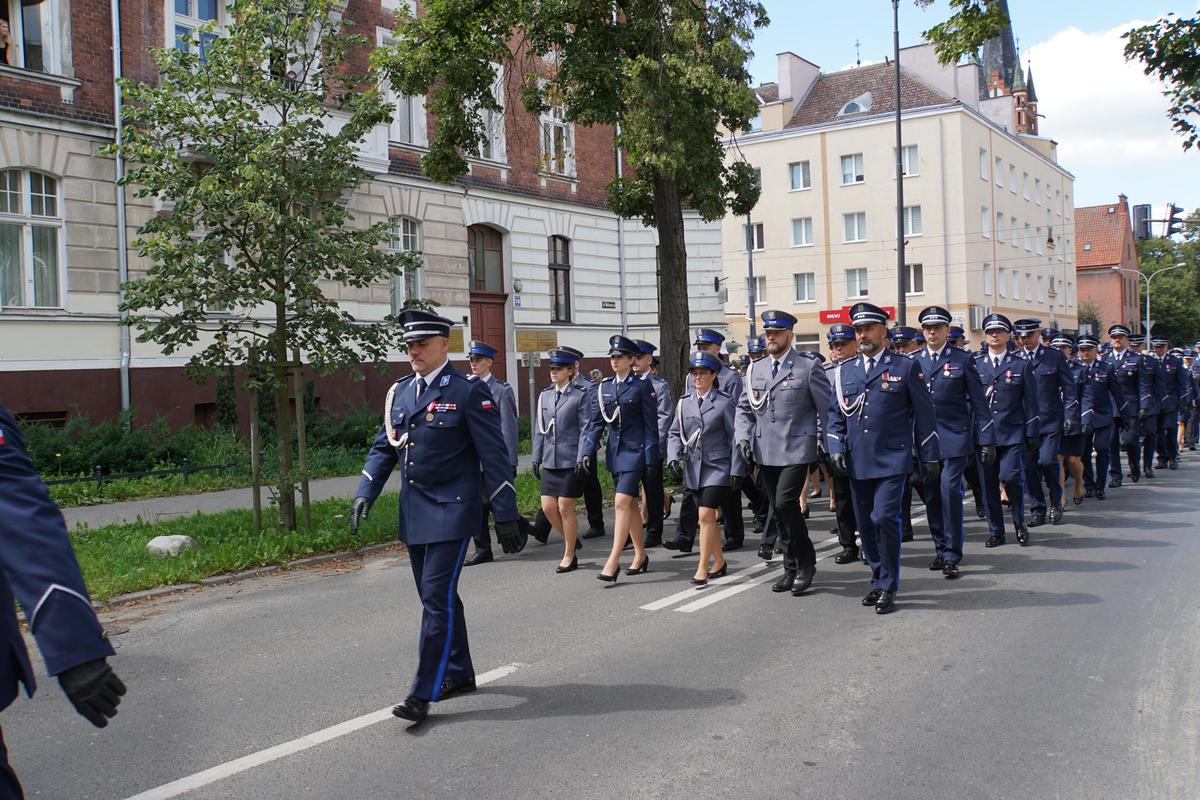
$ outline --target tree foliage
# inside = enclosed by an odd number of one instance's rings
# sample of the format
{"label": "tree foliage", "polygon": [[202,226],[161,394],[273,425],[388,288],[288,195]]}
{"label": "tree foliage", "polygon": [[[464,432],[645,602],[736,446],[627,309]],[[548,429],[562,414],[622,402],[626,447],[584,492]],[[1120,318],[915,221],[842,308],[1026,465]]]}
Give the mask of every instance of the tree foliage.
{"label": "tree foliage", "polygon": [[[973,56],[986,41],[998,35],[1009,22],[1006,6],[1001,0],[950,0],[949,4],[953,13],[947,20],[932,27],[923,34],[926,40],[933,44],[939,60],[942,64],[955,64],[967,56]],[[927,7],[933,4],[934,0],[914,0],[919,7]]]}
{"label": "tree foliage", "polygon": [[1196,17],[1186,18],[1170,14],[1153,23],[1135,28],[1124,34],[1126,44],[1124,52],[1127,60],[1137,59],[1142,62],[1145,74],[1155,77],[1167,86],[1164,93],[1170,100],[1168,114],[1174,129],[1184,140],[1184,150],[1195,147],[1200,134],[1196,119],[1200,109],[1200,23]]}
{"label": "tree foliage", "polygon": [[193,376],[217,370],[228,364],[256,360],[271,377],[280,454],[279,499],[283,526],[293,528],[290,406],[287,376],[291,353],[300,350],[318,371],[357,367],[362,360],[382,360],[393,340],[388,324],[363,324],[328,292],[335,285],[363,288],[386,281],[404,268],[402,262],[383,247],[388,235],[385,223],[356,228],[344,201],[368,175],[357,165],[358,143],[376,125],[388,121],[391,108],[376,89],[373,76],[353,73],[346,59],[351,49],[368,44],[363,37],[347,34],[333,0],[240,0],[228,6],[229,27],[215,36],[212,25],[189,36],[186,49],[153,50],[161,78],[155,85],[123,80],[129,124],[120,150],[131,166],[123,182],[135,187],[138,196],[156,198],[166,210],[148,220],[133,245],[150,266],[127,285],[125,306],[141,340],[155,342],[167,354],[186,353]]}
{"label": "tree foliage", "polygon": [[[1189,346],[1200,338],[1200,238],[1197,238],[1194,232],[1180,242],[1160,238],[1137,242],[1139,267],[1143,274],[1150,275],[1161,269],[1180,263],[1187,265],[1152,278],[1150,314],[1153,321],[1152,334],[1168,337],[1173,346]],[[1139,303],[1145,308],[1145,281],[1139,281],[1140,287]],[[1200,219],[1193,213],[1191,220]]]}

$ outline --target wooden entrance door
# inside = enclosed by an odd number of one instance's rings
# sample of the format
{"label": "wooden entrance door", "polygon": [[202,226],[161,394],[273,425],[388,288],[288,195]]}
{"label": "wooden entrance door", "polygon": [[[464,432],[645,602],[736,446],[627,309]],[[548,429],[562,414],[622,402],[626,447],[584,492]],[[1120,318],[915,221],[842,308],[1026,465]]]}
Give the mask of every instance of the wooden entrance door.
{"label": "wooden entrance door", "polygon": [[505,321],[508,296],[504,289],[503,237],[499,231],[484,225],[473,225],[468,228],[469,271],[470,287],[470,312],[472,337],[486,342],[498,350],[493,367],[493,373],[503,380],[507,380],[507,333]]}

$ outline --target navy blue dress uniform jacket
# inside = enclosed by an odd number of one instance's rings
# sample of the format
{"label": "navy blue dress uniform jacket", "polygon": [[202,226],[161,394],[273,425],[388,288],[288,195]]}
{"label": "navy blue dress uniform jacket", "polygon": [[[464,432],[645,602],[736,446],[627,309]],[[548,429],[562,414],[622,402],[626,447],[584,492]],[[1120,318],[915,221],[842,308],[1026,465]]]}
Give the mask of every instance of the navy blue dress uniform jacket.
{"label": "navy blue dress uniform jacket", "polygon": [[1030,358],[1038,402],[1039,434],[1049,434],[1061,431],[1064,421],[1071,420],[1078,422],[1080,413],[1076,386],[1065,356],[1060,351],[1039,345]]}
{"label": "navy blue dress uniform jacket", "polygon": [[1090,365],[1086,365],[1082,384],[1080,425],[1102,430],[1112,425],[1118,406],[1122,399],[1122,390],[1115,366],[1097,357]]}
{"label": "navy blue dress uniform jacket", "polygon": [[[399,537],[405,544],[428,544],[469,538],[478,532],[484,504],[490,502],[496,522],[515,521],[518,517],[510,466],[496,403],[486,384],[469,380],[447,363],[416,404],[414,376],[408,376],[394,383],[385,412],[385,424],[372,445],[355,496],[377,499],[394,467],[400,466]],[[478,463],[482,470],[463,468]]]}
{"label": "navy blue dress uniform jacket", "polygon": [[943,459],[970,456],[976,445],[995,444],[990,416],[987,411],[981,379],[972,356],[963,350],[946,345],[934,363],[927,348],[915,353],[914,360],[921,366],[933,403],[937,426],[939,445]]}
{"label": "navy blue dress uniform jacket", "polygon": [[994,443],[999,446],[1009,446],[1022,444],[1024,439],[1039,436],[1038,402],[1035,383],[1032,376],[1032,363],[1016,356],[1012,351],[1002,354],[999,367],[994,366],[990,353],[976,355],[976,364],[993,424],[992,434]]}
{"label": "navy blue dress uniform jacket", "polygon": [[31,696],[37,686],[17,617],[14,600],[19,602],[51,676],[87,662],[112,656],[114,652],[94,612],[61,515],[27,453],[26,442],[7,409],[0,404],[0,645],[6,652],[0,655],[0,710],[9,706],[16,698],[20,683]]}
{"label": "navy blue dress uniform jacket", "polygon": [[539,397],[539,426],[534,432],[532,461],[545,469],[575,469],[581,452],[585,450],[585,438],[592,415],[591,394],[585,386],[573,382],[566,385],[561,394],[556,400],[557,387],[553,384],[543,389]]}
{"label": "navy blue dress uniform jacket", "polygon": [[827,440],[830,454],[846,453],[851,479],[868,480],[908,474],[912,471],[914,447],[923,463],[942,460],[932,401],[919,363],[913,359],[885,352],[877,356],[874,370],[867,374],[865,356],[860,355],[841,364],[832,373],[834,384],[830,402]]}
{"label": "navy blue dress uniform jacket", "polygon": [[615,377],[605,378],[596,390],[596,400],[593,404],[593,414],[585,439],[586,455],[595,455],[601,435],[607,425],[606,468],[612,473],[643,471],[649,465],[660,462],[657,409],[655,392],[651,383],[641,379],[631,371],[623,381],[618,382]]}
{"label": "navy blue dress uniform jacket", "polygon": [[1114,351],[1105,355],[1104,360],[1113,366],[1121,391],[1119,405],[1116,411],[1116,416],[1121,419],[1136,419],[1142,409],[1152,414],[1157,412],[1152,410],[1152,369],[1144,356],[1127,349],[1120,356]]}
{"label": "navy blue dress uniform jacket", "polygon": [[1169,354],[1159,360],[1165,373],[1166,390],[1162,398],[1161,410],[1165,413],[1177,413],[1181,406],[1185,405],[1190,394],[1190,380],[1180,358]]}
{"label": "navy blue dress uniform jacket", "polygon": [[1151,379],[1152,404],[1150,414],[1155,415],[1170,411],[1168,407],[1170,391],[1168,374],[1165,363],[1152,354],[1144,354],[1144,358],[1150,367]]}

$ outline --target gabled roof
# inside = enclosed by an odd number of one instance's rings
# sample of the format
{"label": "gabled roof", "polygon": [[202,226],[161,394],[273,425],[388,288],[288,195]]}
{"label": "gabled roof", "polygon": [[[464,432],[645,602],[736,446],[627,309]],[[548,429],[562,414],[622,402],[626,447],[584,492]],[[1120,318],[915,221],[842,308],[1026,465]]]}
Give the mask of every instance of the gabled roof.
{"label": "gabled roof", "polygon": [[1127,244],[1127,237],[1133,237],[1127,205],[1119,201],[1113,204],[1075,208],[1076,252],[1076,264],[1078,269],[1097,268],[1108,268],[1122,263],[1124,250]]}
{"label": "gabled roof", "polygon": [[765,83],[759,86],[755,91],[759,98],[765,103],[775,102],[779,99],[778,92],[778,84],[773,83]]}
{"label": "gabled roof", "polygon": [[[799,128],[836,121],[851,121],[860,116],[873,116],[895,112],[895,63],[883,63],[844,70],[819,76],[785,128]],[[903,110],[944,105],[956,102],[950,97],[931,87],[915,75],[901,67],[901,97]],[[839,114],[847,103],[870,93],[871,101],[869,112]]]}

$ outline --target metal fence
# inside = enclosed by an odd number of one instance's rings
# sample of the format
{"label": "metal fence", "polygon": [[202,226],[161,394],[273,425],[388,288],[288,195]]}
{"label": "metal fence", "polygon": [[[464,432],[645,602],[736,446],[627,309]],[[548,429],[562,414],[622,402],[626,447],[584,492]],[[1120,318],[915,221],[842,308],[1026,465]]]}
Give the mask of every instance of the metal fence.
{"label": "metal fence", "polygon": [[190,476],[204,472],[221,471],[238,468],[249,468],[245,462],[234,462],[216,465],[194,466],[190,465],[189,460],[185,458],[179,468],[126,473],[116,473],[104,474],[100,466],[96,465],[93,469],[92,475],[79,477],[45,480],[47,485],[60,485],[91,482],[96,484],[98,490],[106,483],[119,480],[149,477],[163,477],[177,475],[182,475],[183,485],[188,485]]}

